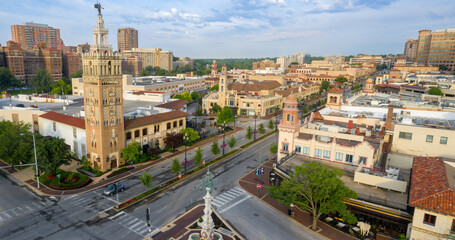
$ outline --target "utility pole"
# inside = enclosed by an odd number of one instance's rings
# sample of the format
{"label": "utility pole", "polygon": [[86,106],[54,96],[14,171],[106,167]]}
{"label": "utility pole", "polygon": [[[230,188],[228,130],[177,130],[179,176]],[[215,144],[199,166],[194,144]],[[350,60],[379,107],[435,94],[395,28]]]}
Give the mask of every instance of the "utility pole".
{"label": "utility pole", "polygon": [[[33,139],[34,148],[35,162],[36,177],[37,179],[37,188],[40,188],[39,176],[39,172],[37,163],[37,159],[36,148],[34,129],[32,133]],[[33,126],[32,127],[33,129]]]}

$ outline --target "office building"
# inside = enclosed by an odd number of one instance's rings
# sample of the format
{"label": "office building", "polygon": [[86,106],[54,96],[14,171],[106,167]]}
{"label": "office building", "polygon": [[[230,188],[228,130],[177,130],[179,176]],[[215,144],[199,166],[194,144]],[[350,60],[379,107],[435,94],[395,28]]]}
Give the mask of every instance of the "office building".
{"label": "office building", "polygon": [[418,40],[414,39],[407,39],[406,44],[405,42],[404,57],[407,62],[414,62],[416,58],[417,54]]}
{"label": "office building", "polygon": [[423,30],[419,31],[418,44],[417,54],[416,59],[416,64],[421,64],[433,66],[438,66],[443,65],[447,66],[450,70],[454,71],[455,69],[454,57],[455,51],[455,28],[449,28],[447,29],[437,30],[433,32],[430,30]]}
{"label": "office building", "polygon": [[58,49],[62,50],[61,40],[60,35],[60,29],[55,28],[51,27],[46,24],[40,24],[31,22],[27,22],[22,25],[11,25],[11,31],[12,41],[13,41],[19,44],[21,48],[26,49],[32,49],[35,44],[40,43],[44,43],[47,49]]}
{"label": "office building", "polygon": [[126,50],[130,50],[133,48],[138,48],[138,32],[136,29],[132,28],[119,28],[118,31],[117,35],[118,51],[119,53],[123,53]]}
{"label": "office building", "polygon": [[169,51],[163,51],[159,48],[133,48],[130,50],[125,50],[122,55],[125,57],[138,56],[142,59],[142,64],[143,68],[147,67],[148,66],[156,67],[160,67],[161,69],[172,70],[173,64],[173,52]]}

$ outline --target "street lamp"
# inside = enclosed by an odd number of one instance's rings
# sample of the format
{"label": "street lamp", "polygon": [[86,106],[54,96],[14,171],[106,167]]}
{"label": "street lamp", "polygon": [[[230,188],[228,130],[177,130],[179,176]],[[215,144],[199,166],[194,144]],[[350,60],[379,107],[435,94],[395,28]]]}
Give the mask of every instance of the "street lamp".
{"label": "street lamp", "polygon": [[276,106],[275,121],[275,130],[277,130],[277,128],[278,120],[277,120],[279,108],[280,107]]}
{"label": "street lamp", "polygon": [[[39,172],[37,162],[36,145],[35,136],[35,132],[32,126],[32,134],[34,149],[35,165],[36,175],[35,175],[37,179],[37,188],[40,188],[39,176]],[[21,134],[19,135],[26,135],[23,133]]]}
{"label": "street lamp", "polygon": [[185,152],[184,167],[184,175],[186,175],[187,171],[187,148],[188,134],[189,133],[185,132],[183,138],[184,136]]}
{"label": "street lamp", "polygon": [[226,145],[225,140],[226,124],[224,122],[223,127],[223,143],[221,147],[223,149],[222,153],[224,157],[225,154],[225,149]]}
{"label": "street lamp", "polygon": [[256,121],[257,117],[258,117],[256,113],[254,116],[255,123],[254,128],[253,134],[254,132],[254,140],[256,140],[256,132],[257,134]]}

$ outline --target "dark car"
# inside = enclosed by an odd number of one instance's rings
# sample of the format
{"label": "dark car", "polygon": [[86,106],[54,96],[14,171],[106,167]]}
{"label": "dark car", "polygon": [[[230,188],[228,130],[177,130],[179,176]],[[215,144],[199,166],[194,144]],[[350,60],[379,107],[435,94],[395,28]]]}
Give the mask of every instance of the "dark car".
{"label": "dark car", "polygon": [[124,185],[121,183],[115,183],[113,184],[108,186],[108,187],[104,192],[105,195],[107,195],[111,196],[118,193],[119,192],[121,192],[125,190]]}

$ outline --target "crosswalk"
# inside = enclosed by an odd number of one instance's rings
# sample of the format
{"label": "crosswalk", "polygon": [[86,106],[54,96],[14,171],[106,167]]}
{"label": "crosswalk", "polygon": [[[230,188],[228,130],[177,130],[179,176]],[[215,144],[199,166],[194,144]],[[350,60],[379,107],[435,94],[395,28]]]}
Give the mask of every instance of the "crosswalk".
{"label": "crosswalk", "polygon": [[96,207],[104,208],[108,207],[112,207],[117,202],[107,197],[103,197],[100,199],[96,200],[95,196],[79,195],[75,194],[77,195],[72,195],[68,197],[63,198],[61,202],[66,203],[68,203],[82,208],[89,209],[93,210]]}
{"label": "crosswalk", "polygon": [[0,224],[3,222],[16,217],[34,212],[39,210],[45,207],[45,206],[49,204],[49,202],[37,201],[29,201],[17,207],[10,209],[2,211],[0,211]]}
{"label": "crosswalk", "polygon": [[154,226],[152,224],[150,228],[148,227],[146,222],[131,215],[124,212],[121,212],[113,216],[109,217],[109,219],[126,228],[130,230],[143,237],[146,237],[149,233],[149,229],[152,229],[152,233],[156,232],[159,229]]}
{"label": "crosswalk", "polygon": [[212,202],[212,205],[216,207],[217,209],[223,206],[237,198],[244,195],[245,193],[245,191],[239,187],[237,186],[215,197]]}

